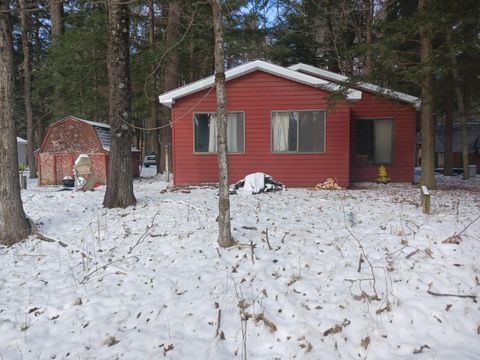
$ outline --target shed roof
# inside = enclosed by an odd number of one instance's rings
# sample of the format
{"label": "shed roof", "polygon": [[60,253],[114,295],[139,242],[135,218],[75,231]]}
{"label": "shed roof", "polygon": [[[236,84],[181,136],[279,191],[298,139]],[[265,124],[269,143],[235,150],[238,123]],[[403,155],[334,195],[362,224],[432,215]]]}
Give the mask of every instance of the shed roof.
{"label": "shed roof", "polygon": [[[389,97],[400,101],[409,103],[418,109],[420,106],[420,99],[416,97],[400,92],[385,88],[372,84],[363,82],[359,82],[357,85],[359,89]],[[292,70],[320,77],[331,81],[338,82],[347,83],[350,79],[346,76],[336,73],[318,68],[307,64],[300,63],[289,67],[290,70]]]}
{"label": "shed roof", "polygon": [[83,119],[73,116],[68,116],[61,120],[64,120],[70,118],[84,122],[93,126],[101,127],[110,129],[110,125],[108,124],[97,122],[92,121]]}
{"label": "shed roof", "polygon": [[22,138],[17,136],[17,144],[27,144],[27,140],[26,140]]}
{"label": "shed roof", "polygon": [[97,122],[87,120],[83,119],[73,116],[69,116],[65,119],[71,118],[75,120],[81,121],[93,126],[93,127],[98,138],[101,144],[103,149],[109,151],[110,149],[110,125],[108,124]]}
{"label": "shed roof", "polygon": [[[323,89],[332,92],[342,91],[344,89],[339,85],[323,79],[296,71],[280,66],[260,60],[256,60],[233,68],[225,72],[226,82],[256,71],[261,71],[314,87]],[[163,94],[159,96],[159,102],[166,106],[171,107],[175,100],[180,98],[214,86],[215,80],[214,75],[200,80]],[[361,99],[361,92],[353,89],[347,89],[346,94],[346,98],[353,101]]]}

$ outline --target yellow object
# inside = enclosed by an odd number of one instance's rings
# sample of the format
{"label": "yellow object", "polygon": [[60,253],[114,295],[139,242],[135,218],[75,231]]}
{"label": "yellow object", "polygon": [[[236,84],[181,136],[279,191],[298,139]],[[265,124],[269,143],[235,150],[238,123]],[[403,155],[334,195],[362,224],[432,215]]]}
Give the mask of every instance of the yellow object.
{"label": "yellow object", "polygon": [[387,170],[385,166],[384,165],[380,165],[378,169],[378,178],[375,180],[379,183],[383,183],[384,184],[389,183],[391,179],[388,176]]}

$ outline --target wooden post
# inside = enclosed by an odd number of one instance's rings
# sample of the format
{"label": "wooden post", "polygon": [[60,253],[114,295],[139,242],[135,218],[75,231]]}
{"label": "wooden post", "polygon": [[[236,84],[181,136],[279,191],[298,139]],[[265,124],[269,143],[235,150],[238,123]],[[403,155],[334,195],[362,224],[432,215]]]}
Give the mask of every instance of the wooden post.
{"label": "wooden post", "polygon": [[423,213],[428,214],[430,214],[430,194],[428,188],[424,185],[422,186],[421,187],[421,201],[423,212]]}
{"label": "wooden post", "polygon": [[23,189],[27,189],[27,179],[26,175],[22,174],[24,173],[22,171],[20,174],[20,188]]}
{"label": "wooden post", "polygon": [[165,164],[166,180],[168,183],[169,179],[169,170],[170,172],[169,165],[169,149],[168,144],[165,144]]}

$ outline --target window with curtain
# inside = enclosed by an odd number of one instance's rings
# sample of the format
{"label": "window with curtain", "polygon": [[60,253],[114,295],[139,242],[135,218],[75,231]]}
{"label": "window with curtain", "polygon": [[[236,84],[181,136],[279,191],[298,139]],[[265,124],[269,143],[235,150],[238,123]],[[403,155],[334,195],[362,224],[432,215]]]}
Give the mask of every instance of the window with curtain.
{"label": "window with curtain", "polygon": [[393,139],[393,119],[366,119],[357,121],[357,155],[362,155],[366,156],[369,162],[379,164],[391,163],[392,159]]}
{"label": "window with curtain", "polygon": [[[196,153],[217,153],[217,117],[216,113],[198,113],[194,115],[194,148]],[[227,139],[228,151],[231,153],[244,153],[244,113],[237,112],[227,113]]]}
{"label": "window with curtain", "polygon": [[315,111],[286,111],[272,112],[272,151],[277,153],[286,152],[317,153],[321,153],[325,152],[325,111],[313,110]]}

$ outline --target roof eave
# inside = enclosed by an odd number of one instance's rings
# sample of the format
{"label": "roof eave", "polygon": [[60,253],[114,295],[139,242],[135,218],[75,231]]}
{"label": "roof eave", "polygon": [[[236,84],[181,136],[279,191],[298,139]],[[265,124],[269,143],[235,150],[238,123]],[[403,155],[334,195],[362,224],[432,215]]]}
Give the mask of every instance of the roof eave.
{"label": "roof eave", "polygon": [[[254,61],[226,71],[226,80],[228,81],[258,70],[268,73],[310,86],[333,92],[338,92],[342,90],[340,86],[329,81],[313,76],[296,71],[266,62],[259,60]],[[187,96],[214,86],[214,75],[179,88],[163,94],[159,96],[159,102],[164,105],[171,108],[176,99],[182,97]],[[354,101],[361,99],[361,91],[352,89],[348,89],[347,96],[347,100]]]}
{"label": "roof eave", "polygon": [[[358,88],[362,89],[362,90],[376,93],[387,96],[396,100],[402,101],[408,103],[412,105],[418,110],[421,103],[419,98],[400,92],[380,87],[380,86],[368,83],[362,83],[364,82],[358,84]],[[321,76],[333,81],[347,82],[349,78],[343,75],[334,73],[330,71],[324,70],[310,65],[299,63],[289,67],[290,70],[298,71],[302,71],[310,74],[314,76]]]}

